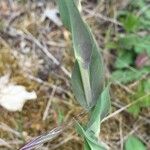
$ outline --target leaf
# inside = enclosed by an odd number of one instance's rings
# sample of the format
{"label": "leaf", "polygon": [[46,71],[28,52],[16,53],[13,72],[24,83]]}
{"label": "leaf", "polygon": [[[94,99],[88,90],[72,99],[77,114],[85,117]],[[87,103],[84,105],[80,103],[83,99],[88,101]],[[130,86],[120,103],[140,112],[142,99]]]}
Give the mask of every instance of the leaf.
{"label": "leaf", "polygon": [[128,110],[128,112],[134,116],[135,118],[138,117],[139,113],[140,113],[141,109],[138,103],[134,104],[136,105],[131,106]]}
{"label": "leaf", "polygon": [[123,52],[122,50],[119,54],[119,56],[118,56],[116,61],[115,62],[115,66],[114,64],[115,68],[120,69],[126,68],[127,67],[133,63],[133,53],[131,51],[125,50]]}
{"label": "leaf", "polygon": [[105,81],[104,77],[105,79],[104,66],[103,61],[101,57],[99,52],[98,51],[99,49],[95,43],[95,48],[94,46],[95,52],[92,53],[92,55],[90,67],[90,75],[89,73],[90,79],[90,83],[92,92],[92,96],[93,104],[94,106],[97,101],[99,97],[99,96],[102,92],[104,88]]}
{"label": "leaf", "polygon": [[[138,85],[134,95],[130,98],[133,102],[134,101],[140,97],[142,97],[148,94],[149,92],[150,94],[150,87],[149,89],[150,83],[150,78],[148,81],[148,79],[146,80],[142,80]],[[149,95],[145,97],[140,101],[138,102],[134,105],[129,108],[128,111],[129,112],[135,117],[139,117],[138,116],[140,112],[141,108],[145,107],[149,107],[150,105],[150,97]]]}
{"label": "leaf", "polygon": [[[64,2],[67,0],[57,0],[57,1],[59,8],[60,15],[63,23],[66,28],[70,31],[71,31],[71,27],[70,24],[71,26],[70,22],[69,11],[67,6],[67,2]],[[80,2],[81,4],[80,0],[74,0],[74,2],[80,11],[81,11],[81,5]]]}
{"label": "leaf", "polygon": [[132,13],[127,13],[127,14],[126,18],[122,21],[124,27],[127,32],[133,32],[137,30],[139,26],[140,22],[140,19]]}
{"label": "leaf", "polygon": [[[91,108],[95,105],[98,98],[103,88],[104,82],[104,76],[103,65],[101,56],[99,52],[99,49],[95,40],[89,28],[86,23],[85,23],[81,17],[79,12],[76,6],[72,0],[62,0],[58,0],[58,2],[62,16],[61,16],[65,26],[71,31],[72,35],[74,51],[76,61],[71,81],[72,83],[73,91],[77,100],[84,108],[89,110]],[[64,6],[66,10],[62,9],[64,7],[60,5],[64,5]]]}
{"label": "leaf", "polygon": [[12,84],[13,83],[9,83],[9,75],[5,75],[0,78],[0,105],[7,109],[7,110],[12,111],[21,111],[22,109],[24,104],[27,100],[36,99],[37,97],[36,93],[34,91],[32,92],[27,92],[24,86]]}
{"label": "leaf", "polygon": [[84,88],[82,82],[82,78],[80,72],[79,66],[77,61],[76,60],[75,64],[72,74],[71,82],[73,90],[75,94],[77,100],[80,104],[82,106],[85,108],[86,108],[88,107],[86,101],[85,93],[84,92]]}
{"label": "leaf", "polygon": [[149,45],[150,41],[150,36],[145,36],[143,37],[139,38],[141,37],[138,38],[137,36],[137,43],[133,44],[135,45],[135,52],[139,53],[143,53],[141,52],[146,51],[150,56],[150,43]]}
{"label": "leaf", "polygon": [[88,68],[89,65],[91,60],[92,49],[94,45],[93,41],[91,40],[91,36],[89,31],[87,27],[83,21],[80,15],[78,10],[72,0],[70,0],[66,2],[70,16],[71,32],[72,34],[73,44],[75,55],[76,60],[77,58],[78,63],[80,63],[84,68]]}
{"label": "leaf", "polygon": [[91,149],[87,141],[85,139],[84,141],[84,150],[91,150]]}
{"label": "leaf", "polygon": [[119,42],[118,40],[120,47],[120,48],[125,49],[126,49],[130,50],[134,48],[135,52],[138,53],[143,53],[141,52],[146,51],[150,56],[150,43],[149,45],[150,41],[150,37],[149,35],[142,37],[138,36],[134,34],[130,34],[126,35],[124,37],[120,37]]}
{"label": "leaf", "polygon": [[70,20],[67,18],[69,18],[69,14],[67,6],[65,0],[57,0],[58,6],[59,6],[59,10],[61,18],[61,19],[65,27],[70,31],[71,29],[70,24]]}
{"label": "leaf", "polygon": [[126,49],[130,50],[130,49],[134,48],[134,47],[137,43],[137,36],[133,34],[129,34],[127,35],[123,36],[125,37],[120,37],[118,41],[119,45],[121,49]]}
{"label": "leaf", "polygon": [[109,90],[109,86],[107,86],[104,90],[99,98],[95,107],[92,111],[91,118],[87,127],[86,128],[88,129],[84,129],[78,122],[77,125],[77,129],[80,135],[84,137],[85,141],[85,142],[84,146],[85,150],[104,150],[105,148],[104,144],[101,143],[97,138],[99,137],[100,129],[100,124],[102,119],[108,114],[110,107],[110,103]]}
{"label": "leaf", "polygon": [[110,108],[111,104],[110,101],[109,86],[107,86],[101,94],[94,108],[91,113],[90,119],[87,129],[88,131],[94,133],[96,137],[99,137],[100,129],[101,120],[108,115]]}
{"label": "leaf", "polygon": [[[143,90],[144,88],[143,94],[147,94],[150,93],[150,79],[145,80],[147,81],[143,81]],[[150,107],[150,96],[146,96],[148,97],[146,98],[145,99],[141,105],[143,107]]]}
{"label": "leaf", "polygon": [[80,13],[82,9],[81,3],[81,0],[74,0],[74,2],[76,5],[79,11]]}
{"label": "leaf", "polygon": [[83,137],[85,141],[84,146],[85,150],[106,150],[105,145],[99,141],[97,139],[94,134],[88,131],[89,130],[86,131],[77,121],[76,126],[77,130],[82,137]]}
{"label": "leaf", "polygon": [[150,20],[149,22],[150,18],[150,9],[145,9],[143,12],[143,8],[149,8],[147,7],[148,5],[148,1],[138,0],[138,3],[137,0],[134,4],[136,8],[136,10],[138,6],[141,13],[140,12],[140,17],[141,27],[139,28],[146,30],[144,29],[149,30],[150,28],[149,29],[150,26]]}
{"label": "leaf", "polygon": [[128,137],[128,138],[125,144],[125,150],[134,150],[132,149],[139,150],[147,150],[144,144],[137,138],[133,136],[132,136]]}
{"label": "leaf", "polygon": [[[141,27],[142,25],[143,29],[145,29],[149,30],[150,28],[149,29],[150,25],[150,20],[149,22],[150,17],[148,18],[141,18]],[[145,10],[145,12],[146,12],[146,11]]]}
{"label": "leaf", "polygon": [[145,74],[149,73],[150,69],[150,67],[145,67],[143,68],[138,70],[134,69],[134,71],[132,70],[127,69],[129,70],[118,70],[113,72],[112,75],[112,80],[120,82],[126,84],[133,81],[138,80]]}

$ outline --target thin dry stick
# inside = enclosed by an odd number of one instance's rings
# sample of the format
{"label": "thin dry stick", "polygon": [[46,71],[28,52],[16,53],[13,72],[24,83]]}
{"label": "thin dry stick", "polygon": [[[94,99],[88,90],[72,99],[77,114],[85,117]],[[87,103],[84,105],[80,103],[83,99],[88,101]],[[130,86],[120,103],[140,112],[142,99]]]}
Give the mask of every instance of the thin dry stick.
{"label": "thin dry stick", "polygon": [[142,125],[143,127],[143,124],[139,124],[141,125],[136,125],[138,126],[134,127],[134,129],[129,132],[122,140],[122,144],[125,140],[127,140],[128,137],[133,134],[137,131],[138,131],[138,130]]}
{"label": "thin dry stick", "polygon": [[139,116],[140,119],[144,121],[148,124],[150,124],[150,119],[147,118],[142,116]]}
{"label": "thin dry stick", "polygon": [[19,145],[25,143],[23,141],[19,140],[5,141],[4,139],[0,139],[0,146],[6,146],[6,143],[11,146],[12,149],[12,145]]}
{"label": "thin dry stick", "polygon": [[[136,132],[136,135],[142,142],[148,146],[150,145],[145,141],[145,138],[144,138],[140,135],[137,133],[139,130],[138,129],[144,124],[146,123],[144,122],[143,121],[142,125],[139,125],[134,128],[131,132],[130,134],[132,134]],[[130,128],[128,127],[129,126],[123,123],[126,128],[130,130]],[[126,139],[128,138],[127,136]],[[125,139],[124,138],[124,140],[125,140]]]}
{"label": "thin dry stick", "polygon": [[32,41],[46,54],[48,58],[52,60],[53,62],[54,63],[59,66],[60,66],[61,70],[69,77],[71,77],[71,73],[63,66],[62,66],[58,60],[48,51],[47,47],[42,45],[31,33],[26,30],[25,29],[25,33],[27,33],[27,37],[25,34],[24,36]]}
{"label": "thin dry stick", "polygon": [[[147,123],[148,124],[150,124],[150,119],[147,118],[143,116],[139,115],[139,119],[140,119]],[[112,105],[117,108],[119,108],[119,109],[123,107],[124,106],[116,102],[112,102]],[[116,100],[119,101],[121,100]],[[125,111],[127,112],[126,109]]]}
{"label": "thin dry stick", "polygon": [[6,24],[6,28],[10,26],[16,19],[25,13],[24,11],[21,11],[17,12],[13,12],[8,20],[8,22]]}
{"label": "thin dry stick", "polygon": [[118,81],[114,80],[115,84],[116,83],[127,92],[131,94],[135,94],[135,92],[134,92],[129,88],[126,86],[122,84]]}
{"label": "thin dry stick", "polygon": [[11,30],[7,33],[5,32],[6,34],[13,38],[13,37],[18,38],[18,37],[24,39],[26,39],[34,43],[39,49],[43,51],[46,56],[51,60],[54,61],[52,62],[58,66],[60,66],[61,69],[65,74],[66,75],[70,78],[71,77],[71,73],[63,66],[61,64],[49,51],[46,46],[43,46],[38,39],[37,39],[29,32],[25,29],[24,28],[24,32],[27,34],[23,34],[25,33],[19,31],[14,28],[9,26],[9,30]]}
{"label": "thin dry stick", "polygon": [[54,47],[64,48],[68,46],[67,45],[64,41],[64,43],[60,43],[52,41],[48,41],[47,43],[46,41],[46,44]]}
{"label": "thin dry stick", "polygon": [[148,74],[144,74],[139,80],[137,80],[129,85],[129,89],[130,88],[137,86],[141,81],[141,80],[146,79],[146,78]]}
{"label": "thin dry stick", "polygon": [[9,144],[4,140],[0,138],[0,146],[4,146],[8,148],[12,149],[11,145]]}
{"label": "thin dry stick", "polygon": [[146,145],[147,149],[150,149],[150,143],[149,145],[150,141],[149,143],[150,139],[148,142],[144,139],[146,138],[144,137],[139,133],[136,134],[139,139]]}
{"label": "thin dry stick", "polygon": [[[121,142],[124,142],[128,137],[129,136],[135,133],[138,138],[142,140],[141,141],[147,145],[149,148],[150,145],[146,142],[145,138],[141,136],[138,132],[140,130],[138,130],[142,125],[146,124],[150,124],[150,120],[149,120],[146,118],[142,116],[139,116],[139,119],[144,121],[143,122],[143,123],[133,128],[133,130],[131,130],[131,132],[125,136],[122,140],[124,140]],[[129,131],[130,129],[126,124],[122,123]],[[123,106],[121,106],[117,104],[117,107],[121,108]],[[120,144],[120,140],[119,142],[116,143]],[[115,105],[116,107],[116,104]]]}
{"label": "thin dry stick", "polygon": [[54,87],[51,94],[48,102],[45,110],[43,115],[43,119],[41,120],[45,121],[48,115],[49,110],[51,103],[52,99],[54,96],[56,89],[56,87]]}
{"label": "thin dry stick", "polygon": [[57,86],[48,82],[44,81],[41,79],[32,75],[25,72],[23,72],[23,75],[27,77],[29,79],[38,83],[38,84],[42,84],[48,87],[53,88],[57,88],[55,89],[59,92],[62,92],[66,94],[70,97],[72,97],[72,95],[66,90],[59,86]]}
{"label": "thin dry stick", "polygon": [[102,120],[101,123],[104,122],[109,119],[115,116],[128,108],[133,105],[134,105],[140,101],[144,98],[150,95],[150,93],[147,94],[139,98],[133,102],[129,104],[114,112],[109,115]]}
{"label": "thin dry stick", "polygon": [[0,129],[1,129],[8,132],[13,134],[18,137],[22,137],[22,135],[18,132],[15,130],[11,128],[7,125],[3,123],[0,123]]}
{"label": "thin dry stick", "polygon": [[116,20],[102,15],[98,13],[91,11],[88,9],[84,8],[83,10],[87,13],[91,15],[90,17],[94,17],[92,16],[97,17],[105,21],[111,22],[111,23],[122,26],[122,24]]}

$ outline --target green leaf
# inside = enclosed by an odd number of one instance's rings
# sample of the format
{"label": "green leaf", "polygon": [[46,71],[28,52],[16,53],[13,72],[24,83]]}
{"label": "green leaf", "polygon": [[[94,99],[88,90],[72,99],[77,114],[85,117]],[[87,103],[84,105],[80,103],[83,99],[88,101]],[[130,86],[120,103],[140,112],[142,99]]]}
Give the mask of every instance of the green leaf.
{"label": "green leaf", "polygon": [[138,36],[134,34],[129,34],[127,35],[123,36],[125,37],[120,37],[119,41],[118,42],[121,49],[127,49],[129,50],[134,49],[136,53],[142,53],[143,51],[147,51],[147,52],[150,56],[150,43],[149,45],[150,41],[150,36],[148,35],[147,35],[143,37]]}
{"label": "green leaf", "polygon": [[90,35],[87,27],[82,19],[76,6],[73,2],[72,0],[68,0],[66,3],[69,12],[70,18],[71,30],[73,42],[73,44],[75,55],[76,58],[79,63],[82,64],[83,67],[86,68],[89,66],[91,60],[91,56],[93,45],[91,38],[91,35]]}
{"label": "green leaf", "polygon": [[[75,55],[75,57],[78,62],[80,70],[81,77],[85,95],[87,106],[84,108],[88,109],[94,106],[96,102],[103,87],[103,81],[105,80],[102,80],[104,76],[103,66],[101,58],[97,44],[89,28],[82,19],[77,9],[73,4],[72,1],[68,1],[68,9],[70,13],[70,18],[72,33],[73,43]],[[74,92],[76,97],[78,96],[75,90]],[[81,104],[82,99],[78,99],[78,102],[79,100]],[[74,80],[73,77],[72,80]]]}
{"label": "green leaf", "polygon": [[[134,97],[136,100],[136,98],[141,97],[149,93],[150,93],[150,79],[145,79],[147,80],[142,80],[139,84],[138,88],[137,86],[137,92],[136,90],[137,95],[136,93]],[[143,99],[140,103],[139,106],[142,107],[149,107],[150,105],[150,95],[149,95]]]}
{"label": "green leaf", "polygon": [[[66,28],[70,31],[71,31],[71,26],[70,28],[71,23],[70,25],[70,19],[68,18],[70,18],[68,9],[67,4],[67,2],[64,2],[67,0],[57,0],[57,1],[59,8],[60,15],[63,23]],[[74,4],[75,3],[77,7],[81,7],[80,4],[81,3],[80,0],[74,0]]]}
{"label": "green leaf", "polygon": [[126,16],[125,20],[122,20],[123,25],[126,31],[129,32],[133,32],[137,30],[139,26],[140,22],[140,18],[139,18],[132,13],[127,13],[127,18]]}
{"label": "green leaf", "polygon": [[121,49],[125,49],[129,50],[134,48],[134,47],[137,43],[137,36],[133,34],[127,34],[129,35],[124,35],[124,37],[120,37],[118,41],[118,43]]}
{"label": "green leaf", "polygon": [[57,0],[59,8],[60,16],[65,27],[70,31],[71,29],[70,24],[70,20],[68,19],[69,17],[69,12],[65,1],[63,0]]}
{"label": "green leaf", "polygon": [[91,113],[90,120],[87,128],[89,129],[86,129],[90,132],[94,133],[96,137],[99,137],[100,129],[100,124],[102,119],[108,115],[110,108],[111,104],[110,101],[109,86],[107,86],[102,93],[99,98],[96,104]]}
{"label": "green leaf", "polygon": [[147,150],[144,144],[137,138],[133,136],[130,136],[127,140],[125,144],[125,150],[134,150],[132,149],[137,150]]}
{"label": "green leaf", "polygon": [[92,94],[92,100],[93,102],[92,106],[94,106],[96,104],[100,94],[101,94],[104,88],[105,80],[104,65],[102,59],[98,50],[99,50],[98,46],[97,46],[95,41],[94,40],[95,46],[93,47],[92,58],[91,56],[91,61],[89,69],[90,74],[89,75],[90,79],[90,83]]}
{"label": "green leaf", "polygon": [[[59,0],[58,3],[59,5],[63,5],[68,8],[64,11],[62,6],[60,6],[60,10],[63,15],[61,15],[62,19],[67,21],[63,21],[67,27],[69,27],[72,34],[73,44],[76,61],[71,81],[73,89],[73,91],[77,100],[84,108],[88,110],[92,108],[95,105],[98,98],[100,94],[103,89],[104,83],[104,76],[103,63],[98,46],[87,24],[82,19],[74,1],[70,0]],[[67,16],[64,15],[67,13]],[[66,4],[61,4],[64,3]],[[67,10],[68,12],[65,11]],[[68,20],[65,19],[67,18]]]}
{"label": "green leaf", "polygon": [[84,141],[84,146],[85,150],[106,150],[105,145],[99,141],[98,140],[96,136],[95,138],[95,135],[87,130],[87,132],[77,121],[76,126],[77,130],[82,137],[83,137],[85,142]]}
{"label": "green leaf", "polygon": [[147,20],[147,18],[141,18],[141,25],[143,28],[144,29],[150,30],[150,20],[149,22],[150,18],[150,16]]}
{"label": "green leaf", "polygon": [[149,93],[150,91],[150,78],[148,79],[147,80],[143,82],[144,90],[145,93]]}
{"label": "green leaf", "polygon": [[87,141],[85,139],[84,141],[84,150],[91,150],[91,149]]}
{"label": "green leaf", "polygon": [[134,116],[136,118],[137,118],[141,110],[141,109],[138,103],[134,104],[136,105],[131,106],[128,110],[128,112]]}
{"label": "green leaf", "polygon": [[135,52],[140,53],[144,52],[142,51],[147,51],[147,52],[150,56],[150,36],[143,36],[145,37],[141,37],[137,38],[137,43],[133,44],[135,45]]}
{"label": "green leaf", "polygon": [[119,54],[119,56],[118,56],[116,61],[115,62],[115,66],[114,64],[115,68],[120,69],[126,68],[127,67],[133,63],[133,53],[131,51],[125,50],[123,52],[122,50]]}
{"label": "green leaf", "polygon": [[150,105],[150,95],[148,95],[146,94],[150,93],[150,78],[148,81],[148,79],[146,80],[142,80],[137,87],[137,88],[134,95],[130,98],[133,102],[134,101],[138,99],[139,97],[143,97],[143,96],[147,95],[147,96],[142,99],[142,100],[138,102],[134,105],[129,108],[128,111],[129,112],[135,117],[139,117],[138,116],[140,112],[141,108],[145,107],[149,107]]}
{"label": "green leaf", "polygon": [[[149,20],[150,18],[150,8],[149,10],[148,8],[150,7],[147,7],[148,3],[148,1],[138,0],[134,0],[133,4],[132,4],[135,8],[136,10],[138,7],[139,11],[141,11],[142,12],[140,16],[140,18],[142,18],[146,20]],[[147,9],[145,9],[143,12],[143,8],[146,8],[147,8]]]}
{"label": "green leaf", "polygon": [[[145,80],[147,81],[143,81],[143,95],[146,94],[150,93],[150,79]],[[141,107],[150,107],[150,96],[148,96],[143,100],[145,101],[142,101]],[[141,88],[141,90],[142,90],[142,89]]]}
{"label": "green leaf", "polygon": [[132,70],[127,69],[129,70],[118,70],[113,72],[112,75],[112,80],[115,81],[116,81],[126,84],[133,81],[138,80],[145,74],[149,73],[150,71],[150,67],[147,67],[143,68],[139,70],[134,69],[134,71]]}
{"label": "green leaf", "polygon": [[79,66],[77,61],[76,60],[72,74],[71,81],[72,87],[75,94],[77,100],[80,104],[82,107],[86,108],[88,107],[86,101],[85,93],[84,92],[84,88],[82,82],[82,78],[80,72]]}
{"label": "green leaf", "polygon": [[100,127],[101,120],[109,113],[110,107],[110,99],[109,90],[109,86],[107,86],[102,93],[99,98],[96,104],[91,113],[90,120],[88,126],[85,128],[83,128],[78,122],[76,127],[79,133],[85,140],[85,142],[84,146],[85,150],[104,150],[106,149],[104,144],[101,143],[98,139],[99,139]]}

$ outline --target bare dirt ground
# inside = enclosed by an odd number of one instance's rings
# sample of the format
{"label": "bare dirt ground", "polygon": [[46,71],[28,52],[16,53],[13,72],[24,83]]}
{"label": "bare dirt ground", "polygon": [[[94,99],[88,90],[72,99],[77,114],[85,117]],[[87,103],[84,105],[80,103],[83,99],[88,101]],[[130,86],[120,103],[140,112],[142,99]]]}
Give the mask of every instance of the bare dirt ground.
{"label": "bare dirt ground", "polygon": [[[38,97],[36,101],[30,101],[26,102],[21,112],[10,112],[0,106],[0,150],[18,149],[29,140],[60,125],[65,125],[73,122],[73,118],[77,118],[79,121],[83,122],[87,119],[87,115],[77,103],[74,98],[71,88],[70,81],[70,77],[74,61],[71,44],[70,35],[58,21],[54,22],[53,17],[49,17],[45,10],[54,10],[57,8],[55,2],[46,0],[42,1],[12,1],[1,0],[0,3],[0,76],[10,73],[10,82],[25,86],[28,91],[35,90]],[[149,117],[150,109],[143,109],[138,118],[132,117],[127,111],[127,105],[134,88],[137,83],[132,83],[133,86],[118,84],[116,80],[111,88],[112,106],[111,115],[102,123],[101,138],[112,150],[122,150],[124,141],[126,140],[129,135],[134,134],[150,149],[149,126],[150,122]],[[118,10],[126,8],[129,2],[130,1],[126,0],[124,2],[117,0],[110,2],[101,1],[99,5],[95,4],[97,3],[93,0],[83,2],[83,16],[90,25],[100,46],[104,50],[103,54],[106,64],[106,79],[110,78],[111,74],[111,66],[116,56],[108,51],[104,44],[110,39],[106,34],[110,27],[115,33],[120,22],[116,21],[115,17]],[[66,127],[62,127],[66,129],[62,133],[50,142],[43,145],[38,149],[49,150],[82,150],[82,139],[77,134],[74,128],[74,122],[72,126]],[[60,17],[57,13],[55,17]],[[80,117],[76,117],[82,113],[83,113]]]}

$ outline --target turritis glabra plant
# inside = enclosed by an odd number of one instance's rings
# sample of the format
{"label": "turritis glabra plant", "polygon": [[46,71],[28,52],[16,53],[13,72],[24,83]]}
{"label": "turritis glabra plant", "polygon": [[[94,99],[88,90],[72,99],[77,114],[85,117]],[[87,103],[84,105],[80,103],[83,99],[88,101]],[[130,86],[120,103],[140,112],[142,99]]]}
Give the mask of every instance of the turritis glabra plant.
{"label": "turritis glabra plant", "polygon": [[[109,86],[105,84],[104,75],[104,66],[100,50],[92,33],[88,25],[84,21],[81,16],[79,10],[81,10],[81,6],[78,0],[57,0],[62,21],[67,30],[69,30],[72,36],[73,45],[75,58],[75,63],[71,78],[72,88],[76,99],[80,104],[89,114],[89,121],[86,125],[82,126],[76,120],[76,126],[79,133],[84,139],[84,150],[108,150],[107,146],[100,139],[100,126],[102,121],[106,116],[109,112],[110,108],[110,103]],[[37,137],[30,141],[19,150],[30,150],[39,146],[46,142],[50,141],[55,138],[63,132],[63,127],[56,127],[56,128],[48,132]],[[78,4],[80,7],[78,10]]]}
{"label": "turritis glabra plant", "polygon": [[105,144],[101,142],[99,137],[100,131],[100,125],[103,118],[109,113],[110,107],[110,103],[109,86],[106,86],[104,78],[104,66],[100,50],[96,41],[89,27],[82,18],[77,5],[81,2],[77,0],[58,0],[58,4],[61,18],[65,28],[71,32],[73,44],[75,60],[75,63],[71,78],[72,88],[76,99],[84,109],[86,109],[89,113],[90,118],[88,123],[84,127],[77,123],[77,127],[79,134],[81,134],[84,139],[84,150],[103,150],[107,149]]}

